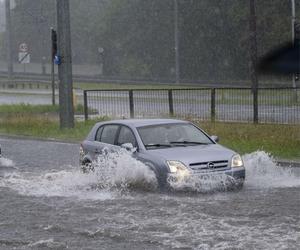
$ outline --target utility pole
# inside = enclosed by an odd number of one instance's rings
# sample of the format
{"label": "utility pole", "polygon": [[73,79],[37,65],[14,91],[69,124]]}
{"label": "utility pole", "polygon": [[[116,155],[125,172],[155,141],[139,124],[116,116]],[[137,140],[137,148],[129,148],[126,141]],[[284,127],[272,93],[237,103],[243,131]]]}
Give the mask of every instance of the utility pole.
{"label": "utility pole", "polygon": [[[295,0],[291,0],[291,6],[292,14],[291,12],[292,18],[291,17],[292,33],[292,40],[293,46],[300,46],[299,44],[295,44],[297,43],[299,38],[296,37],[295,31],[296,25],[295,8]],[[295,102],[299,101],[298,100],[298,96],[296,86],[296,74],[293,74],[292,77],[292,85],[295,90],[294,93],[294,97],[293,97]]]}
{"label": "utility pole", "polygon": [[11,81],[13,75],[13,71],[12,54],[12,41],[11,28],[11,24],[10,5],[10,0],[5,0],[5,4],[6,22],[6,37],[7,59],[8,73],[8,77]]}
{"label": "utility pole", "polygon": [[174,34],[175,52],[175,78],[177,85],[180,81],[180,70],[179,53],[179,37],[178,20],[178,0],[174,0]]}
{"label": "utility pole", "polygon": [[[295,24],[296,20],[295,13],[295,0],[291,0],[292,18],[291,18],[292,34],[292,42],[295,47]],[[292,82],[293,88],[296,88],[295,75],[294,73],[292,77]]]}
{"label": "utility pole", "polygon": [[57,31],[58,45],[58,49],[57,53],[59,58],[58,67],[59,89],[60,120],[60,128],[74,128],[74,115],[73,100],[73,96],[72,89],[73,91],[72,70],[72,55],[71,50],[70,23],[69,0],[56,0],[57,12]]}
{"label": "utility pole", "polygon": [[256,4],[255,0],[250,0],[250,14],[249,18],[250,38],[249,36],[250,44],[250,76],[252,85],[253,101],[253,119],[254,123],[258,123],[258,79],[256,65],[257,67],[257,43],[256,16],[256,12],[255,7],[256,9]]}
{"label": "utility pole", "polygon": [[55,56],[57,53],[57,33],[52,27],[50,28],[51,34],[51,68],[51,78],[52,96],[52,105],[55,105],[55,78],[54,61]]}
{"label": "utility pole", "polygon": [[[296,21],[295,14],[295,1],[293,0],[291,0],[292,16],[291,22],[292,28],[292,40],[294,47],[295,45],[295,19]],[[295,75],[296,74],[293,74],[292,79],[292,84],[294,88],[296,88]]]}

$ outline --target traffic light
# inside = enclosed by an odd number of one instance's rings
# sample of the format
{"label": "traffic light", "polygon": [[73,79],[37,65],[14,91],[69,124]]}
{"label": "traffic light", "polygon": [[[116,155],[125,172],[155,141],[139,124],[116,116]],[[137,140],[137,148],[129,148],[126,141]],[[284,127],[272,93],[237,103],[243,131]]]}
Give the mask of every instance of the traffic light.
{"label": "traffic light", "polygon": [[52,60],[54,60],[55,56],[57,53],[57,33],[52,27],[51,30],[51,36],[52,52]]}

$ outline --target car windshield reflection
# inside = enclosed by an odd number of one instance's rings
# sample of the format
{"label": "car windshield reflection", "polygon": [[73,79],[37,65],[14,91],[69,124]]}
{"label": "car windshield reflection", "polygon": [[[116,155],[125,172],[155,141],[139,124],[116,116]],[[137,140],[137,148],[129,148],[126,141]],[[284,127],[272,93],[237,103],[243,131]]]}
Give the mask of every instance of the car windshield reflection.
{"label": "car windshield reflection", "polygon": [[148,149],[152,149],[166,147],[174,147],[179,146],[183,147],[190,146],[202,145],[213,144],[212,140],[205,134],[200,130],[194,126],[190,124],[164,124],[160,125],[145,126],[137,128],[139,134],[145,147]]}

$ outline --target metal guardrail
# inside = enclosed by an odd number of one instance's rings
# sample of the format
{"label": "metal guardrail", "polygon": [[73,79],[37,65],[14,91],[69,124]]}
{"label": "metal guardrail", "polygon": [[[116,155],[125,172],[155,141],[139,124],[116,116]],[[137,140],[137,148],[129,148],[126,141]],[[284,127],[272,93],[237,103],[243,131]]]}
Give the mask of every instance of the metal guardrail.
{"label": "metal guardrail", "polygon": [[251,88],[184,88],[180,89],[142,89],[94,90],[84,90],[84,103],[85,119],[88,120],[90,115],[107,116],[118,118],[164,117],[170,117],[193,118],[204,120],[232,122],[250,122],[269,123],[292,124],[300,124],[300,88],[259,88],[256,101]]}
{"label": "metal guardrail", "polygon": [[[50,89],[51,87],[51,83],[50,81],[42,80],[22,80],[16,79],[12,81],[4,81],[0,80],[0,89]],[[55,88],[58,88],[58,84],[57,81],[55,84]]]}
{"label": "metal guardrail", "polygon": [[[173,84],[176,86],[175,80],[170,78],[155,78],[151,79],[147,78],[126,78],[119,76],[88,75],[82,75],[73,73],[73,81],[84,83],[101,83],[132,84],[140,84],[148,85],[146,84],[157,85],[168,85]],[[182,85],[195,86],[195,88],[204,87],[214,88],[227,87],[233,87],[240,88],[244,87],[251,86],[250,80],[231,80],[225,81],[217,80],[208,80],[186,79],[180,79],[180,84]],[[37,80],[47,81],[51,82],[51,76],[49,73],[41,74],[43,73],[23,72],[14,72],[13,76],[14,80],[18,80],[39,81]],[[260,86],[267,87],[283,87],[288,86],[288,79],[286,82],[282,82],[282,80],[277,80],[275,83],[272,79],[272,85],[268,82],[260,81]],[[0,78],[7,79],[8,75],[6,71],[0,71]],[[55,76],[57,81],[57,73]]]}

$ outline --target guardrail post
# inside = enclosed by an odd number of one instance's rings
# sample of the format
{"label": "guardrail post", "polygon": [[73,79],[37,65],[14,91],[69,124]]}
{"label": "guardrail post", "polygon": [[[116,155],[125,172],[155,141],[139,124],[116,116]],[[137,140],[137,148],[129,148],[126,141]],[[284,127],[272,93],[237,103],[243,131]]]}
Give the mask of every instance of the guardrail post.
{"label": "guardrail post", "polygon": [[88,111],[87,96],[87,92],[85,89],[83,93],[84,95],[84,116],[86,122],[88,119]]}
{"label": "guardrail post", "polygon": [[253,121],[254,123],[258,123],[258,88],[254,88],[252,92],[253,94]]}
{"label": "guardrail post", "polygon": [[130,114],[130,118],[134,118],[134,107],[133,94],[133,90],[129,90],[129,102]]}
{"label": "guardrail post", "polygon": [[170,116],[174,116],[174,112],[173,101],[173,93],[171,89],[169,91],[168,89],[168,94],[169,108],[169,114]]}
{"label": "guardrail post", "polygon": [[211,121],[214,122],[215,120],[216,111],[215,113],[216,109],[215,111],[216,107],[216,103],[215,92],[215,88],[212,88],[211,91]]}

